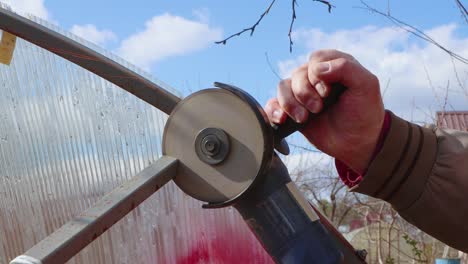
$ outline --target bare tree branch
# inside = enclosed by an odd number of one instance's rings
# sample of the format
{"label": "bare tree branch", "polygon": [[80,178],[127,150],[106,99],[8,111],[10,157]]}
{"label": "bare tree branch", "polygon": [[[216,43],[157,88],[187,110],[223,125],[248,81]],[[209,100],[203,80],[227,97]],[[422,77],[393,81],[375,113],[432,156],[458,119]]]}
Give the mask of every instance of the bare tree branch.
{"label": "bare tree branch", "polygon": [[327,215],[327,209],[326,205],[323,200],[319,198],[313,189],[308,185],[307,184],[303,184],[302,186],[309,190],[317,204],[320,206],[323,213],[323,214]]}
{"label": "bare tree branch", "polygon": [[268,65],[273,74],[280,80],[282,80],[282,79],[277,72],[273,67],[271,63],[267,52],[265,52],[265,58]]}
{"label": "bare tree branch", "polygon": [[389,88],[391,80],[391,78],[389,78],[386,83],[385,87],[382,93],[382,98],[385,98],[385,94],[386,96],[387,91]]}
{"label": "bare tree branch", "polygon": [[341,225],[345,218],[353,208],[354,207],[350,206],[346,208],[346,209],[341,215],[338,221],[337,220],[337,225],[338,227],[341,226]]}
{"label": "bare tree branch", "polygon": [[291,146],[295,148],[296,148],[310,152],[317,153],[322,153],[321,151],[306,147],[291,143],[287,143]]}
{"label": "bare tree branch", "polygon": [[[290,52],[292,52],[293,41],[292,40],[292,32],[295,20],[297,19],[296,12],[297,0],[292,0],[292,16],[289,29],[288,35],[290,47]],[[331,13],[332,8],[336,7],[332,5],[329,1],[321,0],[313,0],[311,1],[318,2],[319,2],[327,6],[328,8],[328,12]]]}
{"label": "bare tree branch", "polygon": [[329,2],[330,1],[318,0],[313,0],[311,1],[318,2],[325,4],[328,8],[328,12],[331,13],[332,8],[334,8],[336,7]]}
{"label": "bare tree branch", "polygon": [[398,19],[393,16],[376,9],[372,7],[368,4],[365,1],[361,0],[361,2],[365,7],[357,7],[383,16],[384,16],[397,26],[401,28],[411,34],[421,39],[434,45],[440,49],[445,52],[453,58],[465,64],[468,64],[468,59],[450,50],[439,43],[432,38],[421,30],[403,21]]}
{"label": "bare tree branch", "polygon": [[[231,38],[239,36],[246,32],[250,31],[250,36],[252,36],[253,35],[256,28],[260,23],[263,19],[269,12],[276,1],[277,0],[272,0],[270,4],[267,8],[261,15],[259,19],[250,27],[244,29],[238,32],[233,34],[226,38],[222,40],[214,42],[217,44],[226,44],[228,40],[232,39]],[[288,35],[290,44],[290,52],[292,52],[293,41],[292,40],[292,32],[294,23],[297,17],[296,12],[297,0],[291,0],[292,8],[292,18],[290,24]],[[330,13],[331,13],[332,8],[336,7],[329,2],[330,1],[322,0],[311,0],[314,2],[318,2],[323,4],[327,6],[329,14]]]}
{"label": "bare tree branch", "polygon": [[297,4],[296,0],[292,0],[292,16],[290,25],[288,34],[289,40],[290,52],[292,52],[293,41],[292,40],[292,31],[294,23],[296,19],[296,10],[295,8]]}
{"label": "bare tree branch", "polygon": [[465,96],[468,101],[468,90],[464,85],[461,80],[453,58],[451,56],[452,67],[453,65],[454,72],[456,79],[458,85],[461,90]]}
{"label": "bare tree branch", "polygon": [[464,18],[465,22],[468,23],[468,12],[464,5],[462,4],[460,0],[455,0],[456,3],[461,13],[463,18]]}
{"label": "bare tree branch", "polygon": [[248,31],[250,31],[250,36],[252,36],[253,35],[256,28],[260,23],[263,19],[269,12],[276,1],[277,0],[272,0],[272,1],[266,10],[262,13],[260,17],[251,27],[243,29],[243,30],[231,35],[232,36],[227,37],[227,38],[220,41],[217,41],[214,43],[219,44],[224,44],[224,46],[227,42],[229,40],[234,37],[239,36],[244,33]]}

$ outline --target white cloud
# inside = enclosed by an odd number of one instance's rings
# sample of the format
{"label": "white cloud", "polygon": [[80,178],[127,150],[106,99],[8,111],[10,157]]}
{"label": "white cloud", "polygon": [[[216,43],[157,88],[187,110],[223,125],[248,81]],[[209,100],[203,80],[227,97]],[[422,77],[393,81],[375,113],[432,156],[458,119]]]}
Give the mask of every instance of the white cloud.
{"label": "white cloud", "polygon": [[44,4],[44,0],[1,0],[1,1],[9,6],[16,12],[23,15],[26,14],[31,14],[44,19],[48,19],[49,18],[49,14]]}
{"label": "white cloud", "polygon": [[86,40],[94,43],[98,45],[103,45],[108,42],[117,40],[116,36],[112,31],[108,30],[99,30],[95,25],[89,24],[85,24],[87,25],[73,25],[70,31],[74,34]]}
{"label": "white cloud", "polygon": [[[468,90],[468,66],[457,61],[453,62],[447,54],[435,46],[417,39],[399,28],[393,27],[385,27],[381,28],[369,26],[352,30],[343,30],[327,33],[318,29],[298,30],[294,35],[297,44],[304,45],[308,50],[312,51],[324,48],[331,48],[338,49],[351,54],[355,57],[367,68],[373,72],[379,77],[381,84],[381,90],[385,89],[386,83],[390,80],[388,89],[385,95],[384,100],[387,108],[408,119],[412,119],[416,121],[430,121],[430,116],[435,114],[431,111],[441,110],[444,103],[445,93],[445,88],[449,85],[448,103],[447,110],[451,110],[451,107],[458,110],[468,110],[468,95],[463,92],[459,85],[454,69],[455,63],[459,79],[464,87]],[[455,23],[436,27],[425,32],[446,47],[464,57],[468,59],[468,38],[457,36]],[[285,77],[290,75],[290,71],[307,60],[309,54],[303,54],[294,59],[282,61],[278,64],[281,75]],[[429,116],[423,113],[420,109],[429,112]],[[435,89],[431,88],[428,75],[432,84]]]}
{"label": "white cloud", "polygon": [[122,57],[139,66],[145,68],[149,68],[152,64],[170,56],[182,55],[205,48],[211,44],[216,40],[220,39],[222,35],[221,29],[210,27],[206,22],[195,20],[189,20],[179,16],[175,16],[167,13],[162,15],[154,17],[146,22],[144,30],[134,34],[122,41],[121,45],[117,51]]}
{"label": "white cloud", "polygon": [[334,159],[326,154],[319,152],[299,152],[297,153],[293,153],[290,155],[282,157],[282,159],[289,171],[293,180],[295,180],[300,173],[302,179],[300,180],[304,180],[308,177],[318,176],[312,173],[318,170],[323,170],[330,167],[331,164],[334,169]]}
{"label": "white cloud", "polygon": [[208,24],[209,22],[210,13],[208,8],[199,8],[192,10],[192,12],[193,16],[197,19],[196,20],[200,21],[201,23]]}

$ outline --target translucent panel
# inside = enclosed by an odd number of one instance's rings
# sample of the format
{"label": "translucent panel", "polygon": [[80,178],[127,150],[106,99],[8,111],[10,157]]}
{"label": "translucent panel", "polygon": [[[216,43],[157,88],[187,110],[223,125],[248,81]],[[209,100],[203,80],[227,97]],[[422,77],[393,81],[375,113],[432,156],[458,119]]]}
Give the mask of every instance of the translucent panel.
{"label": "translucent panel", "polygon": [[[0,263],[5,263],[27,250],[124,181],[128,179],[160,157],[162,132],[166,116],[156,109],[99,77],[57,56],[18,38],[13,60],[10,66],[0,64]],[[202,210],[201,204],[183,193],[171,182],[151,197],[70,261],[70,263],[266,263],[271,261],[236,212],[232,209]],[[152,80],[157,81],[136,68],[90,44],[85,44]],[[47,26],[83,43],[83,41],[50,25]]]}

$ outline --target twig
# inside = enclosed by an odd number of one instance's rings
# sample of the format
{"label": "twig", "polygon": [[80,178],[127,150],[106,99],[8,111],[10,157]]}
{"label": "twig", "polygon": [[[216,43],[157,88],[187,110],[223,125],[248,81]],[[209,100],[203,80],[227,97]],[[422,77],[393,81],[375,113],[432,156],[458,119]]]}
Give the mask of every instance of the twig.
{"label": "twig", "polygon": [[448,54],[455,59],[465,64],[468,64],[468,59],[446,48],[421,30],[413,26],[409,25],[409,24],[390,15],[376,9],[367,4],[365,1],[361,0],[361,2],[365,7],[357,7],[383,16],[384,16],[397,26],[401,28],[409,33],[413,35],[434,45]]}
{"label": "twig", "polygon": [[461,90],[464,94],[467,100],[468,98],[468,90],[466,89],[459,76],[458,71],[455,64],[454,60],[451,56],[452,67],[453,65],[454,72],[456,79],[457,83]]}
{"label": "twig", "polygon": [[[292,0],[292,16],[289,29],[288,36],[289,40],[290,52],[292,52],[292,47],[294,43],[293,44],[292,37],[292,32],[295,20],[297,19],[296,12],[297,0]],[[332,8],[336,7],[329,2],[330,1],[320,0],[311,0],[313,1],[322,3],[328,7],[328,12],[331,13]]]}
{"label": "twig", "polygon": [[309,190],[315,200],[319,206],[320,206],[323,213],[323,214],[327,215],[326,205],[321,198],[320,200],[319,198],[315,192],[306,184],[304,184],[300,187],[304,187],[308,190]]}
{"label": "twig", "polygon": [[455,0],[456,3],[466,23],[468,23],[468,12],[464,5],[462,4],[460,0]]}
{"label": "twig", "polygon": [[282,80],[282,79],[277,72],[273,67],[269,59],[268,53],[266,51],[265,54],[266,61],[270,69],[275,76],[280,80]]}
{"label": "twig", "polygon": [[391,79],[390,77],[387,81],[386,85],[382,93],[382,98],[385,98],[385,96],[390,84]]}
{"label": "twig", "polygon": [[321,151],[312,149],[313,148],[309,148],[295,144],[291,143],[287,143],[291,146],[295,148],[296,148],[310,152],[317,153],[322,153]]}
{"label": "twig", "polygon": [[348,207],[347,207],[345,211],[344,211],[339,219],[338,218],[337,225],[335,225],[339,227],[341,225],[345,218],[348,214],[353,208],[354,207],[350,206]]}
{"label": "twig", "polygon": [[260,17],[251,27],[243,29],[243,30],[231,35],[225,39],[220,41],[217,41],[214,43],[219,44],[224,44],[224,46],[227,42],[229,40],[234,37],[239,36],[244,33],[248,31],[250,31],[250,36],[252,36],[253,35],[256,28],[263,19],[269,12],[276,1],[277,0],[272,0],[272,1],[266,10],[262,13]]}
{"label": "twig", "polygon": [[[437,101],[438,105],[443,113],[447,112],[446,111],[447,105],[451,107],[453,110],[453,106],[448,102],[448,98],[450,89],[450,80],[447,81],[447,84],[444,90],[445,94],[443,99],[442,101],[440,97],[439,99],[439,95],[437,92],[436,88],[433,84],[429,74],[424,64],[424,68],[429,85],[431,88],[433,92],[434,96]],[[452,61],[453,63],[453,58]],[[455,73],[456,75],[456,70]]]}
{"label": "twig", "polygon": [[328,8],[328,12],[331,13],[332,8],[334,8],[336,7],[329,2],[330,1],[320,0],[312,0],[315,2],[319,2],[325,4]]}
{"label": "twig", "polygon": [[[263,12],[258,20],[250,27],[244,29],[238,32],[233,34],[226,38],[222,40],[214,42],[217,44],[221,44],[225,45],[231,38],[239,36],[246,32],[250,31],[250,35],[251,37],[254,33],[256,28],[260,23],[263,19],[269,12],[276,1],[277,0],[272,0],[270,4],[267,9]],[[292,0],[292,17],[290,25],[288,34],[290,47],[290,52],[292,52],[293,41],[292,40],[292,32],[294,23],[297,17],[296,16],[296,12],[297,0]],[[329,2],[330,1],[322,0],[311,0],[314,2],[319,2],[327,6],[329,14],[330,13],[331,13],[332,8],[336,7]]]}
{"label": "twig", "polygon": [[296,10],[295,8],[297,4],[296,0],[292,0],[292,16],[289,29],[288,36],[289,40],[289,44],[290,52],[292,52],[293,41],[292,40],[292,31],[294,23],[296,19]]}

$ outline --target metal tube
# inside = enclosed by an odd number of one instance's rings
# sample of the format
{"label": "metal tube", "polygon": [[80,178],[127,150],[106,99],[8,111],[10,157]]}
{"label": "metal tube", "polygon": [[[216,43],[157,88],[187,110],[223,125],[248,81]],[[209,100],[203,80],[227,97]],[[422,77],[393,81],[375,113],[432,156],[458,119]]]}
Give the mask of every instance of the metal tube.
{"label": "metal tube", "polygon": [[174,107],[181,99],[163,88],[131,70],[99,53],[77,42],[39,24],[29,20],[10,11],[0,7],[0,29],[11,33],[68,60],[111,82],[164,112],[169,115]]}
{"label": "metal tube", "polygon": [[168,156],[163,157],[142,171],[130,180],[106,195],[91,208],[90,208],[63,226],[34,246],[22,255],[14,259],[10,264],[49,264],[64,263],[93,241],[137,206],[174,177],[177,168],[178,160]]}

